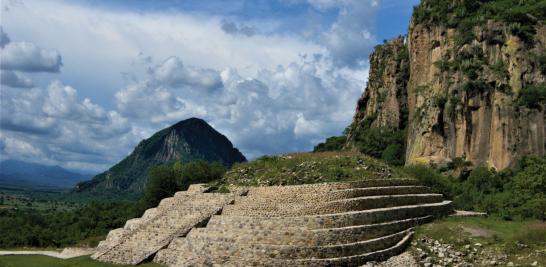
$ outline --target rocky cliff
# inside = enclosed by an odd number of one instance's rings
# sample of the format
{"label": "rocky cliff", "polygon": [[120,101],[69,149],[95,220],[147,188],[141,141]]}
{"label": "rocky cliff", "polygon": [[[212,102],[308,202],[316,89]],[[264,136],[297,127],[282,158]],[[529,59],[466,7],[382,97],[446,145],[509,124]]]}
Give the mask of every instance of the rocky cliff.
{"label": "rocky cliff", "polygon": [[[546,6],[543,1],[475,1],[453,0],[422,1],[414,11],[406,43],[400,37],[378,47],[371,57],[371,68],[368,86],[358,103],[356,113],[348,135],[347,146],[354,146],[359,129],[363,127],[375,127],[396,126],[402,129],[407,125],[406,150],[406,164],[423,163],[445,164],[456,158],[464,158],[476,164],[502,169],[513,165],[522,157],[529,154],[545,155],[546,47],[546,29],[543,11]],[[398,55],[406,49],[409,54],[407,60]],[[407,108],[408,114],[406,121],[401,121],[402,113]]]}
{"label": "rocky cliff", "polygon": [[209,125],[203,119],[191,118],[177,123],[156,133],[151,137],[140,142],[130,155],[105,172],[95,176],[92,180],[80,183],[75,190],[79,192],[110,192],[139,193],[143,190],[149,168],[156,165],[176,161],[187,162],[193,160],[201,159],[210,162],[219,162],[228,167],[234,163],[246,161],[245,157],[237,150],[227,138]]}

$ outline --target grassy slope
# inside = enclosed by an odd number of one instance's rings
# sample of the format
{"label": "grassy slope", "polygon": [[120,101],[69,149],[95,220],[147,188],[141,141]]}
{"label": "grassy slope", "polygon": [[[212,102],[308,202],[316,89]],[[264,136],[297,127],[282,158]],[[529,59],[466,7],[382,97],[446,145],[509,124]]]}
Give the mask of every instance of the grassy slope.
{"label": "grassy slope", "polygon": [[279,156],[271,156],[263,157],[251,162],[245,163],[235,164],[231,170],[226,173],[221,183],[227,185],[233,184],[236,185],[259,186],[278,185],[291,185],[330,182],[351,181],[366,179],[389,178],[391,177],[396,178],[403,177],[402,173],[381,161],[372,158],[359,153],[347,152],[321,152],[319,153],[298,153]]}
{"label": "grassy slope", "polygon": [[[484,246],[479,253],[502,255],[508,256],[508,261],[526,266],[537,260],[539,266],[546,266],[546,223],[532,220],[520,221],[510,221],[502,220],[490,217],[471,217],[463,218],[449,217],[418,227],[416,231],[416,236],[415,240],[422,238],[431,238],[445,244],[449,244],[459,251],[465,251],[464,247],[468,245],[474,246],[478,242]],[[487,232],[485,236],[476,236],[464,229],[473,229],[478,231]],[[416,246],[425,249],[418,241]]]}
{"label": "grassy slope", "polygon": [[[124,265],[120,265],[105,263],[100,262],[92,260],[89,256],[83,256],[64,260],[46,256],[34,255],[30,256],[24,255],[26,256],[0,256],[0,267],[103,267],[126,266]],[[161,265],[149,263],[138,266],[149,267],[160,267]]]}

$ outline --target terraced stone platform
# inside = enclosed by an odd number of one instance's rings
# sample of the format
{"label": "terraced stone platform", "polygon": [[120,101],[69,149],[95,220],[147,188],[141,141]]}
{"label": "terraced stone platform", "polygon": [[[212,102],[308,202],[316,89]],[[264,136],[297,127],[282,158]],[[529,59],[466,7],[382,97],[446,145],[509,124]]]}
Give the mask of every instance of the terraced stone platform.
{"label": "terraced stone platform", "polygon": [[288,186],[255,187],[244,189],[240,188],[229,194],[205,193],[203,188],[192,187],[193,192],[179,192],[171,199],[164,200],[157,208],[146,212],[142,218],[129,221],[123,229],[113,230],[101,244],[94,258],[105,261],[130,264],[136,264],[153,257],[153,261],[170,266],[359,266],[367,261],[384,259],[402,252],[409,243],[413,227],[452,212],[451,202],[443,200],[442,195],[431,193],[429,188],[419,185],[417,181],[409,179],[377,179],[348,183],[340,183]]}

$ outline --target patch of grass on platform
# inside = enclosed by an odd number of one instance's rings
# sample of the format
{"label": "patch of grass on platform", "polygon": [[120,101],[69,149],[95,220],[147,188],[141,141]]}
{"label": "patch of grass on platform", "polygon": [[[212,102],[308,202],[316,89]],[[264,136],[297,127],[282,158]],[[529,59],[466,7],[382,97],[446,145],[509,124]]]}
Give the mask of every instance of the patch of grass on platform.
{"label": "patch of grass on platform", "polygon": [[288,185],[307,184],[329,182],[352,181],[365,179],[388,178],[392,177],[397,178],[401,177],[398,170],[381,161],[372,158],[356,152],[319,152],[315,153],[299,153],[276,156],[265,156],[250,162],[237,164],[233,166],[231,170],[227,172],[221,182],[224,185],[267,186],[274,185]]}
{"label": "patch of grass on platform", "polygon": [[506,255],[510,261],[516,264],[529,264],[537,260],[539,266],[546,266],[546,222],[536,220],[508,221],[492,217],[449,217],[416,228],[416,239],[424,237],[429,238],[452,245],[455,248],[461,249],[467,245],[474,246],[477,242],[483,246],[483,250],[500,255]]}
{"label": "patch of grass on platform", "polygon": [[[15,256],[0,256],[0,267],[103,267],[126,266],[124,265],[119,265],[100,262],[93,260],[88,256],[83,256],[65,260],[52,257],[37,255],[19,255]],[[150,263],[139,265],[139,266],[148,267],[159,267],[162,265]]]}

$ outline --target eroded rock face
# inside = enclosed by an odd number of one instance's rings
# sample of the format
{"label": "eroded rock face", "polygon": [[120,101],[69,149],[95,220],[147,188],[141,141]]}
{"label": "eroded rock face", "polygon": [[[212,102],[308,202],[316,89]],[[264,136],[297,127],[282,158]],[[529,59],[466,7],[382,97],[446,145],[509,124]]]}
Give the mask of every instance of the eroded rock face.
{"label": "eroded rock face", "polygon": [[370,58],[371,67],[367,87],[357,104],[356,112],[352,126],[348,134],[348,145],[351,146],[355,138],[355,134],[363,127],[383,127],[404,128],[407,121],[407,92],[406,88],[409,77],[409,63],[408,52],[404,37],[398,37],[382,45],[378,45]]}
{"label": "eroded rock face", "polygon": [[[530,48],[517,37],[509,34],[503,24],[489,22],[486,26],[473,28],[476,39],[459,47],[453,40],[459,32],[441,27],[429,27],[422,25],[411,25],[408,41],[408,47],[410,55],[410,77],[407,88],[408,94],[409,122],[406,157],[408,164],[431,162],[441,164],[447,162],[456,157],[464,157],[476,164],[502,169],[510,166],[523,156],[530,154],[544,155],[545,126],[544,125],[544,106],[531,108],[516,104],[523,87],[532,84],[540,84],[545,82],[544,74],[530,62],[533,56],[544,52],[546,42],[537,38],[534,48]],[[538,32],[545,32],[542,25]]]}
{"label": "eroded rock face", "polygon": [[[522,157],[530,154],[545,155],[545,123],[544,102],[531,106],[523,104],[519,100],[525,87],[546,84],[544,69],[536,59],[546,53],[546,26],[537,23],[535,37],[530,45],[510,33],[509,26],[502,23],[490,21],[486,24],[474,28],[472,41],[462,43],[455,40],[463,33],[440,25],[411,24],[406,45],[400,37],[378,47],[371,57],[370,81],[358,104],[348,141],[348,147],[354,142],[354,136],[359,127],[373,127],[398,126],[401,130],[407,124],[406,164],[425,163],[444,164],[457,157],[463,157],[475,164],[502,169],[513,165]],[[409,63],[397,57],[395,51],[403,51],[406,46],[409,54]],[[407,108],[409,114],[405,123],[401,111]]]}

